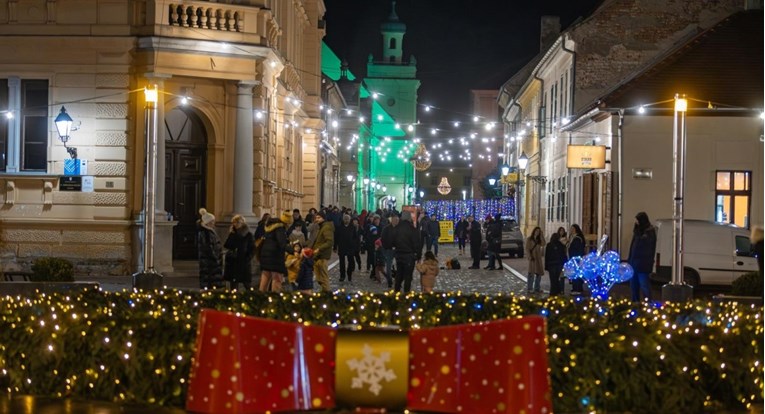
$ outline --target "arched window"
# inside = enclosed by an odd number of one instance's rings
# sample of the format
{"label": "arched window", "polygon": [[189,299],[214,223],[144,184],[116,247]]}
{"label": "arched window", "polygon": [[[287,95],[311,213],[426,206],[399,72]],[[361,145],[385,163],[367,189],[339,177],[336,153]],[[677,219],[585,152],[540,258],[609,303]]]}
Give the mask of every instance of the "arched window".
{"label": "arched window", "polygon": [[389,49],[396,49],[396,38],[391,38],[389,42]]}

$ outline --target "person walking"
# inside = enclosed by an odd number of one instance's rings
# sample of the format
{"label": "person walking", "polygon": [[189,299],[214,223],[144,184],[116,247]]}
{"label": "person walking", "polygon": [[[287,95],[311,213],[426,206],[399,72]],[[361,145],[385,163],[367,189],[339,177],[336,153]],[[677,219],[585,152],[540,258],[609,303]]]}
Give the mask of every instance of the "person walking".
{"label": "person walking", "polygon": [[526,241],[527,254],[529,262],[528,267],[527,292],[529,294],[535,294],[542,293],[540,284],[542,275],[544,274],[544,244],[545,244],[541,229],[540,227],[535,227],[531,235]]}
{"label": "person walking", "polygon": [[482,236],[481,227],[479,222],[475,220],[472,215],[467,218],[468,224],[468,234],[470,246],[470,251],[473,262],[469,269],[480,269],[481,248]]}
{"label": "person walking", "polygon": [[644,299],[651,300],[650,281],[649,276],[653,269],[657,238],[656,231],[645,212],[639,212],[635,217],[635,224],[633,228],[633,237],[630,246],[628,262],[632,267],[634,272],[631,281],[632,301],[637,302],[641,300],[641,294]]}
{"label": "person walking", "polygon": [[265,228],[265,233],[262,245],[260,249],[260,257],[261,275],[259,283],[259,290],[263,292],[269,291],[276,292],[280,292],[286,276],[287,272],[286,262],[285,258],[286,254],[292,250],[289,243],[286,230],[291,223],[292,217],[289,211],[284,211],[279,219],[275,218],[270,219]]}
{"label": "person walking", "polygon": [[561,226],[562,227],[559,227],[556,233],[559,235],[559,241],[565,246],[569,245],[568,244],[568,236],[565,228]]}
{"label": "person walking", "polygon": [[441,232],[440,225],[435,216],[428,221],[427,228],[427,243],[428,241],[427,251],[432,251],[436,257],[438,256],[439,240],[441,236]]}
{"label": "person walking", "polygon": [[393,214],[389,217],[390,224],[383,229],[381,236],[382,250],[382,254],[385,266],[385,276],[387,283],[387,287],[389,288],[393,287],[392,268],[394,257],[393,243],[395,236],[395,230],[399,223],[399,215]]}
{"label": "person walking", "polygon": [[[483,269],[496,270],[501,270],[503,269],[500,257],[502,232],[502,223],[500,214],[496,214],[495,219],[488,225],[486,237],[488,243],[487,250],[489,264]],[[497,262],[497,266],[495,269],[495,260]]]}
{"label": "person walking", "polygon": [[455,229],[455,235],[457,236],[458,242],[459,254],[464,256],[465,250],[466,242],[468,238],[468,223],[465,217],[463,215],[458,222]]}
{"label": "person walking", "polygon": [[344,282],[347,276],[348,283],[352,282],[352,275],[355,268],[355,254],[358,248],[356,241],[358,238],[355,227],[351,223],[351,218],[348,214],[344,214],[342,220],[342,224],[335,231],[335,243],[339,259],[340,282]]}
{"label": "person walking", "polygon": [[200,218],[197,222],[197,245],[199,265],[199,280],[201,289],[210,289],[214,287],[218,287],[222,281],[222,243],[214,228],[215,224],[215,216],[207,211],[204,207],[199,209]]}
{"label": "person walking", "polygon": [[236,289],[240,282],[245,289],[250,289],[252,281],[252,274],[251,263],[254,253],[254,243],[253,236],[243,216],[239,215],[235,215],[232,219],[231,226],[226,240],[224,246],[227,250],[225,257],[225,271],[224,278],[231,283],[231,289]]}
{"label": "person walking", "polygon": [[545,270],[547,270],[550,278],[550,296],[556,296],[562,294],[564,287],[561,279],[560,278],[564,265],[567,259],[566,247],[560,240],[560,232],[552,233],[550,240],[546,246],[544,254],[545,260]]}
{"label": "person walking", "polygon": [[356,243],[357,248],[355,250],[355,255],[354,255],[357,267],[360,271],[362,268],[361,258],[360,256],[362,248],[362,231],[358,217],[352,219],[352,224],[356,231],[356,237],[353,242]]}
{"label": "person walking", "polygon": [[403,292],[406,293],[410,291],[415,262],[419,259],[419,255],[421,240],[420,232],[415,227],[412,221],[411,212],[404,211],[393,235],[393,247],[395,255],[397,271],[394,286],[394,291],[397,292],[401,291],[403,283]]}
{"label": "person walking", "polygon": [[439,263],[433,252],[427,251],[422,262],[416,264],[416,269],[420,272],[421,282],[421,292],[428,293],[432,292],[434,287],[436,278],[439,272]]}
{"label": "person walking", "polygon": [[[567,248],[567,255],[569,259],[576,257],[583,257],[585,254],[585,241],[583,232],[578,224],[573,224],[570,229],[569,234],[569,240]],[[571,280],[572,288],[571,293],[574,295],[580,295],[584,293],[584,279],[578,278]]]}
{"label": "person walking", "polygon": [[320,286],[322,291],[329,292],[330,290],[328,270],[328,265],[327,261],[331,258],[334,242],[334,227],[333,222],[326,220],[326,211],[321,211],[316,213],[314,220],[318,226],[317,235],[313,247],[314,267],[313,267],[315,279]]}

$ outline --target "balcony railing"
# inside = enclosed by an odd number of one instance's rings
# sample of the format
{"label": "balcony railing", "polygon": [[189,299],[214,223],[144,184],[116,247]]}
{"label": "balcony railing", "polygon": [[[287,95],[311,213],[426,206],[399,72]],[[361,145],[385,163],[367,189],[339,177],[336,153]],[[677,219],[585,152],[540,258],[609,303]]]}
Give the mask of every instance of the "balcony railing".
{"label": "balcony railing", "polygon": [[243,12],[219,3],[200,3],[195,4],[183,3],[184,4],[171,3],[168,5],[169,9],[169,25],[174,26],[186,27],[215,30],[239,32],[244,32],[244,19]]}

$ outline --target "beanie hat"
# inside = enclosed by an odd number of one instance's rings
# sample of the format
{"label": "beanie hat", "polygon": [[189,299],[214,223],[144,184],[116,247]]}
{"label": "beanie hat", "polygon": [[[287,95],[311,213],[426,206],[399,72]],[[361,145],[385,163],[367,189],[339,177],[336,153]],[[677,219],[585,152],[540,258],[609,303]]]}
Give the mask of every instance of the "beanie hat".
{"label": "beanie hat", "polygon": [[207,225],[211,223],[211,222],[215,220],[215,216],[207,211],[205,208],[200,208],[199,211],[200,217],[201,215],[201,220],[202,224]]}
{"label": "beanie hat", "polygon": [[281,213],[280,219],[283,223],[287,225],[291,225],[293,221],[293,217],[291,212],[289,210],[285,210],[285,211]]}
{"label": "beanie hat", "polygon": [[326,212],[323,210],[321,210],[316,213],[316,216],[319,216],[325,219],[326,219]]}

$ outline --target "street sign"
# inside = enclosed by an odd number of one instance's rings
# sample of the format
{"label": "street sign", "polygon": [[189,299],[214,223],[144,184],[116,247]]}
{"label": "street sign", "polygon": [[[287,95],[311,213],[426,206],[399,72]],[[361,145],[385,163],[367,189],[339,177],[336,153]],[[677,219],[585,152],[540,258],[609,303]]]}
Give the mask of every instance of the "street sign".
{"label": "street sign", "polygon": [[605,168],[605,162],[606,146],[578,145],[568,145],[567,150],[567,167],[571,169],[600,169]]}

